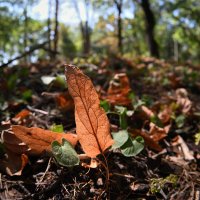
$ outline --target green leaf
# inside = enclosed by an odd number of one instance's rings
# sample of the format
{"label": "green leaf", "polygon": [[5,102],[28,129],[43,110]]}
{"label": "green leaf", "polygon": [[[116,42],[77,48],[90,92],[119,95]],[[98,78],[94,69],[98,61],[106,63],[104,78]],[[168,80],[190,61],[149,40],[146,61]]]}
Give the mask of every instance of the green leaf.
{"label": "green leaf", "polygon": [[120,126],[122,129],[126,129],[128,125],[127,122],[127,108],[122,106],[115,106],[115,108],[118,114],[119,114]]}
{"label": "green leaf", "polygon": [[119,148],[120,147],[128,140],[129,136],[127,131],[126,130],[122,130],[117,132],[112,132],[112,136],[114,140],[114,144],[112,146],[113,149]]}
{"label": "green leaf", "polygon": [[195,143],[197,146],[200,142],[200,132],[198,133],[196,133],[194,137],[195,137]]}
{"label": "green leaf", "polygon": [[71,167],[79,164],[80,160],[77,153],[76,152],[73,147],[67,140],[63,138],[62,141],[62,145],[57,141],[52,142],[52,152],[54,156],[59,164],[67,167]]}
{"label": "green leaf", "polygon": [[50,128],[50,130],[54,132],[63,133],[64,131],[63,125],[62,124],[60,125],[53,124]]}
{"label": "green leaf", "polygon": [[178,115],[180,116],[176,117],[175,121],[178,128],[182,128],[185,122],[185,116],[183,115]]}
{"label": "green leaf", "polygon": [[159,127],[163,128],[163,124],[157,115],[153,115],[155,116],[150,117],[150,121],[155,124]]}
{"label": "green leaf", "polygon": [[141,152],[143,150],[144,146],[144,141],[142,137],[139,136],[137,137],[133,140],[129,137],[126,143],[122,146],[121,147],[121,151],[124,156],[128,157],[135,156]]}
{"label": "green leaf", "polygon": [[108,112],[110,109],[110,104],[107,102],[109,101],[103,100],[100,101],[100,106],[106,111],[104,112]]}
{"label": "green leaf", "polygon": [[28,90],[30,89],[26,90],[26,91],[22,93],[22,98],[25,100],[27,100],[31,99],[32,95],[32,90]]}

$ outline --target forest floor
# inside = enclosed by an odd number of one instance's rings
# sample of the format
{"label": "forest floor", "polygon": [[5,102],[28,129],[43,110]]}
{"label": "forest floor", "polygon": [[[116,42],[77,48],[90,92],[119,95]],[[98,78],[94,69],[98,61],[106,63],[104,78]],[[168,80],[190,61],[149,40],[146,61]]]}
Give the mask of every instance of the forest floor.
{"label": "forest floor", "polygon": [[[90,61],[91,65],[82,60],[77,60],[77,65],[92,81],[100,97],[102,106],[107,112],[112,132],[117,132],[122,129],[127,130],[132,138],[143,136],[145,147],[137,156],[124,156],[120,149],[110,149],[105,152],[108,167],[106,171],[101,154],[97,157],[100,162],[96,167],[89,167],[89,159],[84,160],[78,165],[70,168],[59,165],[54,158],[44,153],[40,155],[28,157],[29,161],[21,167],[18,175],[7,171],[3,167],[0,172],[0,199],[4,200],[13,199],[55,199],[111,199],[115,200],[136,199],[143,199],[200,200],[200,194],[200,66],[195,66],[188,64],[169,63],[162,60],[145,57],[140,57],[130,60],[119,57],[105,58],[100,61]],[[0,98],[0,104],[1,138],[4,139],[5,123],[9,122],[12,125],[19,125],[29,127],[38,127],[49,130],[52,126],[61,125],[65,132],[75,132],[74,104],[69,94],[64,76],[64,65],[60,62],[55,63],[44,61],[27,65],[18,65],[1,69]],[[0,161],[2,166],[6,158],[6,150],[3,140],[0,144]],[[79,143],[76,147],[77,153],[84,153]],[[109,181],[106,177],[106,174],[109,169]]]}

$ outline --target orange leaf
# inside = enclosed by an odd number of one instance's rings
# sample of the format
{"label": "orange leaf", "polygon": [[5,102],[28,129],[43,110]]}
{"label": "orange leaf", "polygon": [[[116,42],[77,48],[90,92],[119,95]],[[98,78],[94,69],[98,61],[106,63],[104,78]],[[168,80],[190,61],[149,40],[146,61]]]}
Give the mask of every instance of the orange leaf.
{"label": "orange leaf", "polygon": [[55,139],[59,142],[61,142],[63,137],[64,138],[70,142],[73,146],[75,146],[77,142],[77,135],[69,133],[65,134],[66,133],[57,133],[39,128],[36,127],[28,128],[24,126],[16,125],[14,125],[9,128],[11,129],[5,130],[3,131],[2,136],[3,143],[7,149],[14,153],[21,154],[25,153],[29,155],[38,155],[45,151],[50,152],[51,150],[51,144]]}
{"label": "orange leaf", "polygon": [[119,73],[114,76],[113,80],[110,81],[110,84],[107,93],[108,95],[104,98],[107,100],[112,104],[116,104],[126,106],[130,105],[131,101],[130,97],[129,99],[129,94],[131,90],[131,89],[128,77],[127,76],[125,73]]}
{"label": "orange leaf", "polygon": [[18,121],[16,120],[21,120],[29,116],[30,115],[30,111],[26,109],[24,109],[18,113],[13,119],[13,120]]}
{"label": "orange leaf", "polygon": [[159,152],[163,150],[159,144],[157,143],[159,142],[154,141],[149,135],[149,134],[142,130],[130,130],[132,135],[134,136],[138,136],[138,135],[143,137],[145,141],[145,144],[152,149]]}
{"label": "orange leaf", "polygon": [[97,92],[96,92],[94,87],[90,79],[79,70],[79,69],[72,65],[66,65],[66,75],[69,92],[74,100],[75,106],[76,131],[83,149],[88,156],[93,158],[102,153],[109,147],[113,144],[113,141],[110,134],[110,127],[108,119],[104,110],[100,107],[100,103]]}

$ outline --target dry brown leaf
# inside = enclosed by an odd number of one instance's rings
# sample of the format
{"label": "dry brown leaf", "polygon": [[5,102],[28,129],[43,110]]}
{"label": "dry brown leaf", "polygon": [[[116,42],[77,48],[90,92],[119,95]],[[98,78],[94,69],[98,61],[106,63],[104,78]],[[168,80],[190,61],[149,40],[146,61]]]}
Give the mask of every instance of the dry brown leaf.
{"label": "dry brown leaf", "polygon": [[130,132],[134,137],[137,136],[142,136],[144,138],[145,142],[146,145],[152,149],[159,152],[163,150],[159,144],[157,143],[159,142],[155,142],[149,135],[149,134],[142,130],[130,130]]}
{"label": "dry brown leaf", "polygon": [[150,126],[150,128],[149,133],[151,138],[156,142],[160,141],[161,140],[167,136],[167,132],[166,132],[165,128],[161,128],[157,126],[153,123],[151,122],[149,126]]}
{"label": "dry brown leaf", "polygon": [[84,162],[81,164],[83,167],[88,168],[97,168],[100,163],[99,162],[97,159],[94,158],[90,160],[90,164],[88,164]]}
{"label": "dry brown leaf", "polygon": [[56,140],[61,143],[62,139],[63,138],[64,138],[70,142],[73,146],[75,146],[77,142],[77,135],[69,133],[58,133],[36,127],[28,128],[24,126],[16,125],[12,125],[9,130],[4,130],[1,137],[2,137],[3,144],[5,145],[6,149],[8,149],[12,152],[14,153],[21,154],[25,153],[29,155],[38,155],[45,151],[50,152],[51,150],[51,143]]}
{"label": "dry brown leaf", "polygon": [[164,109],[163,107],[162,111],[159,112],[158,116],[162,123],[165,124],[169,123],[171,119],[172,114],[173,112],[171,107],[167,105],[164,105]]}
{"label": "dry brown leaf", "polygon": [[31,112],[29,110],[25,109],[23,109],[23,110],[19,112],[16,116],[12,118],[15,122],[16,121],[22,120],[29,116]]}
{"label": "dry brown leaf", "polygon": [[110,125],[108,119],[104,110],[100,107],[100,103],[97,92],[96,92],[94,87],[90,79],[79,70],[79,69],[72,65],[67,65],[65,73],[67,80],[68,88],[71,95],[74,100],[75,105],[75,109],[76,131],[80,142],[84,151],[89,157],[94,158],[99,154],[103,153],[105,150],[113,144],[113,141],[110,134]]}
{"label": "dry brown leaf", "polygon": [[24,168],[28,162],[28,156],[25,154],[16,154],[12,152],[7,149],[6,154],[7,152],[7,157],[3,160],[2,161],[1,170],[5,171],[8,175],[13,176],[19,176],[21,175]]}
{"label": "dry brown leaf", "polygon": [[148,118],[154,117],[156,115],[152,112],[154,111],[152,111],[148,108],[145,106],[141,106],[142,111],[145,113]]}
{"label": "dry brown leaf", "polygon": [[73,100],[70,95],[68,91],[64,92],[59,92],[55,93],[43,92],[42,95],[45,96],[54,98],[58,106],[61,110],[62,111],[66,111],[73,110],[74,106],[74,104]]}
{"label": "dry brown leaf", "polygon": [[130,97],[129,99],[129,94],[131,90],[131,89],[128,77],[127,76],[125,73],[119,73],[121,74],[116,74],[113,79],[113,80],[110,81],[110,84],[107,92],[107,96],[104,98],[107,100],[112,104],[116,104],[126,106],[130,105],[131,101]]}
{"label": "dry brown leaf", "polygon": [[176,90],[176,95],[177,103],[180,107],[183,113],[186,114],[190,111],[192,107],[192,103],[188,97],[188,91],[187,93],[186,89],[182,88],[180,88]]}

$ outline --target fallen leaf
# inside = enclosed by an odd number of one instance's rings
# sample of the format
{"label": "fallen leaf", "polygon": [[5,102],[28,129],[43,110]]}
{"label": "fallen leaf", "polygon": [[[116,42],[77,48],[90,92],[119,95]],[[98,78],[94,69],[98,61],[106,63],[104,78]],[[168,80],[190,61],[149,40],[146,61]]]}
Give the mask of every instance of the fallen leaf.
{"label": "fallen leaf", "polygon": [[69,92],[74,100],[75,106],[75,111],[76,131],[79,138],[80,143],[84,151],[89,157],[94,158],[99,154],[101,154],[109,147],[113,144],[113,141],[110,134],[110,125],[108,119],[104,110],[100,106],[100,101],[93,85],[90,79],[85,75],[76,67],[72,65],[66,65],[65,73],[67,81]]}
{"label": "fallen leaf", "polygon": [[19,176],[21,175],[24,168],[28,162],[28,156],[25,154],[16,154],[7,150],[7,157],[2,161],[1,170],[6,171],[8,175],[13,176]]}
{"label": "fallen leaf", "polygon": [[169,123],[171,119],[172,114],[173,112],[172,113],[172,108],[170,106],[166,105],[164,105],[164,109],[163,107],[162,111],[159,112],[158,116],[162,123],[165,124]]}
{"label": "fallen leaf", "polygon": [[54,98],[56,102],[56,103],[63,113],[65,111],[73,110],[74,106],[74,104],[73,100],[70,95],[68,91],[64,92],[56,93],[43,92],[42,95],[45,96],[52,98]]}
{"label": "fallen leaf", "polygon": [[51,143],[56,140],[56,141],[61,142],[63,137],[64,138],[70,142],[73,146],[75,146],[77,142],[77,135],[69,133],[58,133],[36,127],[28,128],[24,126],[17,125],[13,125],[8,129],[3,131],[2,134],[2,140],[5,147],[7,149],[14,153],[21,154],[25,153],[28,155],[38,155],[45,151],[50,152],[51,152]]}
{"label": "fallen leaf", "polygon": [[142,136],[145,141],[145,145],[146,145],[150,148],[154,150],[159,152],[163,150],[159,144],[152,139],[146,131],[142,130],[138,130],[134,129],[136,130],[131,130],[129,131],[133,137],[138,136]]}
{"label": "fallen leaf", "polygon": [[157,126],[153,123],[151,122],[149,126],[150,126],[149,134],[152,139],[156,142],[160,141],[161,140],[167,136],[167,132],[166,132],[165,128],[161,128]]}
{"label": "fallen leaf", "polygon": [[188,97],[188,91],[187,93],[186,89],[182,88],[180,88],[176,90],[176,96],[177,102],[176,102],[180,107],[181,109],[183,114],[187,114],[191,109],[192,107],[192,103]]}
{"label": "fallen leaf", "polygon": [[24,109],[21,111],[16,115],[14,115],[16,116],[12,118],[12,120],[17,121],[22,120],[29,116],[31,112],[29,110],[25,109]]}
{"label": "fallen leaf", "polygon": [[129,96],[131,89],[129,80],[126,74],[124,73],[119,73],[114,76],[113,80],[110,81],[109,87],[106,95],[105,98],[107,100],[112,104],[122,105],[123,106],[127,106],[131,104],[131,100],[129,97]]}
{"label": "fallen leaf", "polygon": [[100,161],[94,158],[93,158],[90,160],[90,164],[84,163],[86,162],[81,163],[82,166],[86,168],[97,168],[100,163],[98,162]]}

